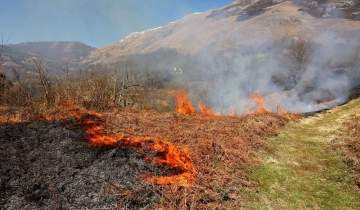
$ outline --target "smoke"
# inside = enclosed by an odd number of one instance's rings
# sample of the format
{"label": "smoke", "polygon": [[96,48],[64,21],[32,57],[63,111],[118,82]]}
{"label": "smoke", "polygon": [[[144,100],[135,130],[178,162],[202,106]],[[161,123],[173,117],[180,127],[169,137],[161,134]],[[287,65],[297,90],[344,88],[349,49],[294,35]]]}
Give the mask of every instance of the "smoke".
{"label": "smoke", "polygon": [[[327,31],[321,33],[314,37],[312,44],[313,47],[310,53],[310,59],[308,63],[305,63],[305,69],[296,85],[292,91],[291,100],[286,101],[286,107],[290,110],[303,112],[312,111],[319,109],[326,108],[326,106],[333,106],[345,101],[348,97],[352,88],[359,83],[359,76],[360,70],[358,61],[359,59],[359,38],[348,37],[332,31]],[[321,102],[331,102],[329,103],[325,103],[321,104]]]}
{"label": "smoke", "polygon": [[189,85],[195,77],[188,78],[183,85],[188,87],[192,96],[193,100],[204,100],[218,112],[225,113],[234,108],[238,113],[248,112],[255,109],[255,104],[249,99],[252,94],[259,94],[264,96],[267,108],[275,112],[280,107],[292,112],[309,112],[331,107],[346,101],[353,87],[359,85],[360,71],[359,63],[360,39],[356,37],[343,35],[329,30],[318,34],[310,40],[305,40],[299,37],[285,37],[271,43],[247,46],[242,46],[232,52],[213,52],[209,49],[197,56],[198,61],[197,65],[200,73],[197,78],[206,83],[205,97],[199,97],[202,90],[195,85]]}
{"label": "smoke", "polygon": [[136,64],[130,68],[142,71],[151,72],[151,75],[158,75],[160,80],[166,80],[188,89],[190,93],[190,97],[195,104],[202,101],[220,113],[227,113],[231,110],[235,110],[238,114],[256,110],[256,104],[250,99],[253,94],[264,96],[267,109],[276,111],[280,108],[293,112],[305,113],[315,111],[335,106],[346,101],[353,87],[360,85],[360,36],[356,36],[352,33],[344,34],[330,30],[320,32],[309,39],[296,36],[284,36],[276,40],[260,42],[256,44],[242,45],[232,49],[210,46],[197,54],[191,55],[183,55],[175,49],[162,49],[153,53],[133,55],[128,58],[126,62]]}
{"label": "smoke", "polygon": [[[139,54],[131,54],[126,62],[134,64],[130,68],[148,72],[154,75],[159,75],[160,79],[172,82],[189,90],[191,99],[195,103],[202,101],[220,113],[226,113],[234,109],[238,114],[256,110],[256,104],[250,99],[253,94],[261,95],[265,98],[266,108],[275,111],[280,108],[293,112],[312,112],[337,105],[347,100],[353,88],[360,84],[360,30],[354,22],[342,20],[330,20],[322,17],[322,12],[319,17],[309,11],[312,7],[305,9],[291,3],[286,2],[276,8],[268,7],[277,3],[270,1],[255,1],[255,3],[245,7],[236,4],[206,13],[189,16],[178,21],[158,29],[140,33],[116,44],[117,49],[125,49]],[[105,60],[111,62],[119,57],[108,56],[104,53]],[[308,2],[315,2],[302,0],[298,4]],[[329,14],[332,7],[325,11]],[[342,24],[350,24],[343,27]]]}

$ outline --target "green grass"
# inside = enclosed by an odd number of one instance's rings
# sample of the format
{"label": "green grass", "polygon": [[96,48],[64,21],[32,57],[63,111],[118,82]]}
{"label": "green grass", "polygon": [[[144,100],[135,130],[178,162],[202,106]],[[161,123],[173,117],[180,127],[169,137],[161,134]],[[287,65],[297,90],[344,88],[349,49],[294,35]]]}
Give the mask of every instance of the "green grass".
{"label": "green grass", "polygon": [[262,161],[261,165],[250,169],[251,178],[260,184],[255,191],[248,192],[248,207],[251,209],[360,209],[360,189],[356,186],[351,170],[344,162],[340,152],[331,147],[332,141],[341,135],[342,127],[342,123],[346,120],[353,114],[360,113],[360,100],[355,100],[345,105],[334,109],[322,114],[312,117],[306,118],[298,122],[291,123],[282,130],[278,136],[269,139],[270,149],[260,153],[259,156]]}

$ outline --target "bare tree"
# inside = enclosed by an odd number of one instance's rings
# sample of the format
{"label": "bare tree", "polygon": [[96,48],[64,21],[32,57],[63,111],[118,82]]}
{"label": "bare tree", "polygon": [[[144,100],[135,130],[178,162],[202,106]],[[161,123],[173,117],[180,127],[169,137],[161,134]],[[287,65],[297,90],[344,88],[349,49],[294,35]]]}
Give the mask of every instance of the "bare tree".
{"label": "bare tree", "polygon": [[4,101],[3,100],[5,92],[6,81],[6,77],[5,73],[3,69],[3,60],[4,44],[4,37],[2,33],[1,34],[0,54],[0,101]]}
{"label": "bare tree", "polygon": [[46,67],[42,61],[38,59],[32,59],[33,64],[36,72],[40,81],[42,87],[44,91],[44,95],[47,103],[50,104],[53,102],[53,96],[51,93],[51,85],[50,81],[48,77],[48,73]]}
{"label": "bare tree", "polygon": [[133,71],[129,68],[130,64],[126,63],[122,71],[120,71],[121,75],[118,75],[118,78],[116,82],[116,91],[113,95],[117,97],[115,98],[114,98],[121,106],[126,107],[130,105],[134,105],[136,102],[137,94],[139,93],[139,89],[141,89],[141,85],[139,83],[136,78],[136,72]]}

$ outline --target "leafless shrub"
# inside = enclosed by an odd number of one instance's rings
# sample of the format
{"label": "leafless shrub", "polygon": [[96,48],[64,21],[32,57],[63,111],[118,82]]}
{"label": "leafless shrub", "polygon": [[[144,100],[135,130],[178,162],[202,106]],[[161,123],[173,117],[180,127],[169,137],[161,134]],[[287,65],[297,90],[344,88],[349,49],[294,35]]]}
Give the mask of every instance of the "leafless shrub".
{"label": "leafless shrub", "polygon": [[52,87],[50,81],[48,77],[48,73],[45,65],[44,64],[44,63],[37,59],[33,59],[32,61],[34,65],[35,72],[37,73],[38,78],[40,82],[44,92],[44,96],[47,104],[52,104],[54,101],[52,90]]}
{"label": "leafless shrub", "polygon": [[146,77],[128,69],[113,69],[108,71],[103,69],[99,70],[89,70],[71,71],[67,68],[63,69],[64,74],[59,77],[50,77],[47,72],[45,64],[39,60],[33,59],[34,69],[33,74],[22,75],[16,79],[12,81],[12,85],[5,88],[3,78],[0,82],[1,103],[7,105],[15,106],[50,107],[65,101],[72,101],[84,107],[101,111],[116,107],[121,108],[129,107],[134,108],[146,109],[169,110],[170,102],[169,98],[164,97],[163,94],[168,92],[163,92],[159,86],[150,84]]}

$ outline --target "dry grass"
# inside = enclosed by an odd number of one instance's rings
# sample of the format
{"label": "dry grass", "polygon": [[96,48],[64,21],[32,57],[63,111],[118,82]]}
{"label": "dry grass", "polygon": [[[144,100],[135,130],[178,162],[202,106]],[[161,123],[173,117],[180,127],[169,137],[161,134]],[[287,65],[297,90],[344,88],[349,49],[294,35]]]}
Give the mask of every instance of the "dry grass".
{"label": "dry grass", "polygon": [[[359,189],[356,185],[353,172],[349,166],[344,162],[344,156],[336,145],[339,143],[338,139],[344,136],[342,124],[346,121],[354,114],[358,113],[360,106],[360,100],[353,100],[345,105],[337,107],[329,111],[317,114],[294,123],[290,123],[284,127],[278,135],[268,139],[268,144],[269,150],[257,153],[262,160],[260,167],[253,167],[250,171],[251,177],[259,182],[259,187],[254,191],[249,191],[249,209],[359,209],[360,203],[359,197],[360,193]],[[359,134],[353,133],[355,138]]]}
{"label": "dry grass", "polygon": [[359,115],[357,116],[353,116],[351,120],[350,121],[346,123],[346,129],[348,137],[347,142],[348,148],[354,156],[358,159],[360,159],[360,117]]}
{"label": "dry grass", "polygon": [[[67,112],[59,105],[66,100],[75,101],[78,106],[103,112],[106,117],[108,132],[125,133],[132,135],[158,137],[179,147],[189,149],[196,172],[196,181],[190,186],[151,186],[147,183],[139,181],[138,185],[130,187],[122,187],[117,183],[113,183],[110,191],[118,196],[117,204],[120,209],[130,206],[136,206],[138,202],[145,203],[149,202],[149,208],[178,209],[214,209],[218,208],[237,209],[243,207],[244,202],[241,196],[244,188],[253,187],[257,184],[249,180],[246,173],[248,166],[257,163],[254,152],[265,145],[264,139],[274,134],[290,120],[291,115],[284,116],[272,113],[254,114],[242,117],[207,117],[195,114],[188,116],[180,115],[169,111],[174,109],[174,91],[166,89],[152,89],[138,83],[137,79],[129,79],[129,75],[114,78],[111,74],[84,74],[80,77],[66,75],[64,78],[55,80],[48,78],[45,71],[38,65],[38,78],[36,77],[14,82],[12,86],[7,89],[1,101],[4,106],[0,110],[0,124],[6,124],[27,121],[34,121],[52,118],[56,119],[60,116],[64,116]],[[161,174],[172,173],[165,166],[157,170]],[[149,189],[151,196],[156,195],[154,200],[149,199]]]}
{"label": "dry grass", "polygon": [[256,164],[257,161],[253,158],[256,150],[264,146],[264,140],[268,136],[273,134],[286,123],[288,119],[275,114],[250,115],[242,118],[232,117],[222,117],[208,118],[200,116],[183,116],[172,113],[160,114],[153,112],[118,112],[115,117],[111,117],[109,128],[115,131],[128,132],[133,134],[158,136],[166,139],[172,143],[190,149],[192,159],[197,171],[196,181],[194,185],[188,188],[172,186],[162,188],[165,199],[158,204],[161,207],[168,209],[198,209],[217,208],[236,209],[241,208],[244,204],[241,194],[244,187],[252,187],[256,185],[247,178],[246,169],[249,164]]}
{"label": "dry grass", "polygon": [[347,162],[354,167],[354,169],[358,171],[359,174],[358,183],[360,186],[360,115],[354,115],[349,121],[345,123],[344,142],[345,151]]}
{"label": "dry grass", "polygon": [[[151,136],[158,137],[179,147],[189,149],[191,158],[196,169],[196,180],[193,185],[186,187],[173,185],[169,186],[152,186],[142,181],[130,188],[115,183],[109,192],[116,194],[118,198],[117,202],[119,208],[137,205],[133,202],[145,201],[150,202],[148,206],[152,208],[175,209],[213,209],[217,208],[236,209],[240,208],[245,204],[241,195],[245,188],[256,186],[247,176],[246,171],[248,166],[258,163],[253,154],[260,148],[264,148],[266,137],[274,134],[289,121],[288,117],[270,113],[254,115],[250,115],[243,117],[206,117],[199,115],[184,116],[171,112],[163,113],[152,111],[128,109],[114,109],[105,113],[108,132],[120,132],[140,136]],[[44,116],[53,116],[66,114],[61,108],[54,106],[52,107],[40,107],[38,112],[31,111],[32,107],[14,110],[1,110],[2,122],[20,121],[40,119]],[[157,170],[160,174],[172,173],[165,167]],[[150,200],[149,195],[157,195],[155,200]],[[153,192],[145,193],[149,190]]]}

